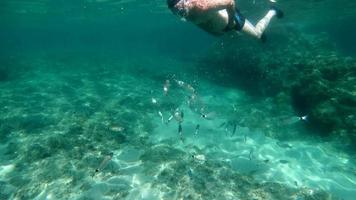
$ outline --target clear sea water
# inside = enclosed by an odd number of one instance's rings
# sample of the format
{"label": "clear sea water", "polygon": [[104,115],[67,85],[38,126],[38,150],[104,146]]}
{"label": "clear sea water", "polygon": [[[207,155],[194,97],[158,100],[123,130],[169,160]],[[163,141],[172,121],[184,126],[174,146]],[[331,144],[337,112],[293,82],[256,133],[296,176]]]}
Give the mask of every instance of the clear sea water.
{"label": "clear sea water", "polygon": [[[163,0],[1,0],[0,8],[0,199],[31,199],[42,200],[65,199],[83,199],[172,200],[179,199],[226,200],[327,200],[331,199],[354,200],[356,195],[356,116],[356,65],[354,59],[356,55],[356,2],[343,0],[279,0],[277,5],[285,11],[284,19],[273,19],[267,31],[268,40],[265,44],[241,34],[213,37],[187,22],[183,22],[169,12]],[[316,100],[303,93],[308,109],[292,103],[289,86],[321,68],[325,65],[343,68],[341,78],[334,82],[332,78],[316,81],[335,89]],[[264,0],[239,0],[238,4],[243,14],[254,23],[267,11],[270,2]],[[298,67],[298,63],[313,66],[312,70],[288,71],[290,63]],[[314,101],[325,102],[319,105],[333,105],[322,110]],[[254,66],[266,66],[265,71],[254,71]],[[309,82],[302,82],[302,88],[308,88]],[[330,74],[336,77],[339,71]],[[298,117],[309,116],[305,120]]]}

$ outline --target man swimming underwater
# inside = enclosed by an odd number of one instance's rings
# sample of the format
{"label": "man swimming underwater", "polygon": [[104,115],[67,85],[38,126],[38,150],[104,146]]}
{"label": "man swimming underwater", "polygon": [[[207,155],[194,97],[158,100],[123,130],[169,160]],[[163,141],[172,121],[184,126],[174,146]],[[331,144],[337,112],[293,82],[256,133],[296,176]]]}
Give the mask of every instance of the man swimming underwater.
{"label": "man swimming underwater", "polygon": [[259,39],[260,39],[265,43],[266,39],[264,32],[270,21],[276,15],[278,19],[283,17],[283,12],[279,9],[272,5],[271,8],[265,16],[254,26],[247,20],[241,14],[237,8],[234,0],[167,0],[168,8],[176,15],[185,19],[186,20],[191,22],[212,35],[219,36],[234,30],[238,31],[242,31]]}

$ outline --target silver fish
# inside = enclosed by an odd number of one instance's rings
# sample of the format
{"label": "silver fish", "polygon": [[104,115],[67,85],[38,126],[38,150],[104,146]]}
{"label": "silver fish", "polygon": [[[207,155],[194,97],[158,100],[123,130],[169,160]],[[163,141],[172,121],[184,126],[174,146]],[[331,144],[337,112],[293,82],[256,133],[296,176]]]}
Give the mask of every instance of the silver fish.
{"label": "silver fish", "polygon": [[252,160],[253,153],[253,149],[251,149],[249,155],[249,160]]}
{"label": "silver fish", "polygon": [[201,113],[201,117],[205,119],[210,120],[215,119],[213,118],[217,115],[216,114],[215,112],[211,112],[207,113]]}
{"label": "silver fish", "polygon": [[200,125],[198,123],[196,126],[194,135],[197,136],[199,132],[200,128]]}
{"label": "silver fish", "polygon": [[218,127],[219,128],[221,128],[225,126],[226,124],[226,122],[221,123]]}
{"label": "silver fish", "polygon": [[164,84],[163,89],[164,95],[167,95],[169,91],[170,85],[170,81],[168,80],[166,80]]}
{"label": "silver fish", "polygon": [[233,125],[233,129],[231,137],[232,136],[235,134],[235,133],[237,129],[237,124],[235,122]]}
{"label": "silver fish", "polygon": [[180,123],[179,122],[178,129],[178,134],[181,135],[182,135],[182,127]]}
{"label": "silver fish", "polygon": [[173,115],[173,116],[176,120],[177,121],[180,123],[182,123],[184,118],[184,114],[183,111],[178,110],[180,109],[176,109]]}
{"label": "silver fish", "polygon": [[191,180],[192,178],[193,180],[193,170],[190,168],[189,168],[187,173]]}
{"label": "silver fish", "polygon": [[292,148],[292,146],[291,145],[287,143],[277,142],[276,144],[281,147],[284,148]]}
{"label": "silver fish", "polygon": [[161,111],[158,111],[158,113],[161,118],[162,125],[164,123],[164,119],[163,115]]}
{"label": "silver fish", "polygon": [[175,117],[172,115],[171,114],[166,123],[167,124]]}
{"label": "silver fish", "polygon": [[290,162],[286,160],[285,160],[280,160],[278,161],[282,164],[286,164]]}
{"label": "silver fish", "polygon": [[93,176],[97,173],[101,171],[107,166],[109,162],[112,158],[113,157],[113,153],[108,154],[110,155],[105,156],[100,164],[95,170],[95,172]]}

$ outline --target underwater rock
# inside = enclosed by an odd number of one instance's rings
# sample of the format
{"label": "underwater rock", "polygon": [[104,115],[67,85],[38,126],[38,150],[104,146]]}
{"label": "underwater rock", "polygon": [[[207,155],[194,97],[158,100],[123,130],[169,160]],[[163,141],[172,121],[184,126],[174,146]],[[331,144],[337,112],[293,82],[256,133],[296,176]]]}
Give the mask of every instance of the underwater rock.
{"label": "underwater rock", "polygon": [[296,109],[297,113],[301,115],[305,115],[311,111],[318,104],[326,99],[330,98],[330,93],[328,88],[326,84],[323,83],[316,78],[311,76],[312,77],[306,77],[301,79],[296,85],[292,86],[291,91],[292,106]]}
{"label": "underwater rock", "polygon": [[318,130],[323,131],[327,134],[331,131],[340,126],[342,122],[338,115],[338,113],[334,105],[330,102],[326,102],[316,106],[312,111],[310,115],[309,119],[313,126],[317,128]]}
{"label": "underwater rock", "polygon": [[[318,133],[323,135],[340,134],[342,130],[346,130],[350,138],[356,135],[356,130],[352,116],[356,111],[356,61],[349,57],[344,57],[337,52],[335,47],[330,44],[330,40],[323,34],[312,37],[295,29],[289,33],[281,34],[263,46],[252,43],[247,39],[238,38],[229,40],[239,40],[221,43],[220,41],[215,45],[197,67],[197,71],[207,79],[221,85],[241,88],[248,94],[257,97],[270,97],[278,106],[291,104],[297,116],[310,115],[310,119],[305,124],[312,130],[317,130],[309,133]],[[244,120],[243,126],[253,128],[266,124],[272,132],[279,129],[267,120],[271,118],[265,116],[264,120],[253,121],[247,116]],[[272,111],[261,108],[261,115]],[[279,94],[286,94],[282,99]],[[285,110],[285,105],[280,107]]]}

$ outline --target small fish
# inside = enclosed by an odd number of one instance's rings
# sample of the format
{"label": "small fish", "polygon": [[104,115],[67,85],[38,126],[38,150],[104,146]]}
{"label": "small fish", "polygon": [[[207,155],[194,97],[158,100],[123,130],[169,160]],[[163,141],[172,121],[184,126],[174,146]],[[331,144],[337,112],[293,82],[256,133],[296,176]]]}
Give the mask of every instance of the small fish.
{"label": "small fish", "polygon": [[226,124],[226,122],[221,123],[218,127],[219,128],[221,128],[225,126]]}
{"label": "small fish", "polygon": [[195,90],[192,85],[189,84],[179,80],[175,80],[175,81],[179,87],[180,87],[191,93],[195,93]]}
{"label": "small fish", "polygon": [[193,170],[190,168],[188,168],[188,172],[187,173],[191,180],[192,178],[193,180]]}
{"label": "small fish", "polygon": [[290,162],[286,160],[285,160],[280,160],[278,161],[282,164],[286,164]]}
{"label": "small fish", "polygon": [[110,153],[110,154],[104,157],[102,161],[98,167],[98,168],[95,169],[95,172],[93,176],[97,173],[103,170],[107,165],[112,158],[113,157],[113,153]]}
{"label": "small fish", "polygon": [[233,124],[233,128],[232,135],[231,135],[232,137],[235,133],[237,129],[237,123],[235,123]]}
{"label": "small fish", "polygon": [[174,111],[173,117],[180,123],[182,123],[184,118],[184,114],[183,111],[179,111],[179,109],[176,109],[175,113]]}
{"label": "small fish", "polygon": [[204,114],[206,113],[201,113],[201,117],[208,120],[211,120],[215,117],[216,113],[214,112],[210,112],[208,113]]}
{"label": "small fish", "polygon": [[200,126],[198,123],[196,126],[194,135],[197,136],[199,132]]}
{"label": "small fish", "polygon": [[166,80],[163,86],[163,89],[164,95],[167,95],[169,91],[170,85],[170,81],[168,80]]}
{"label": "small fish", "polygon": [[192,158],[196,160],[201,162],[205,162],[206,160],[206,159],[205,155],[201,154],[197,155],[192,155]]}
{"label": "small fish", "polygon": [[156,101],[158,100],[152,97],[151,100],[152,104],[157,104],[158,101]]}
{"label": "small fish", "polygon": [[244,143],[248,142],[247,141],[247,137],[248,136],[244,135]]}
{"label": "small fish", "polygon": [[178,128],[178,133],[181,137],[182,133],[182,128],[181,123],[179,123]]}
{"label": "small fish", "polygon": [[252,160],[253,153],[253,149],[251,149],[249,155],[249,160]]}
{"label": "small fish", "polygon": [[161,111],[158,111],[158,113],[161,118],[162,125],[164,123],[164,119],[163,115]]}
{"label": "small fish", "polygon": [[281,147],[284,148],[292,148],[292,146],[291,145],[287,143],[277,142],[276,144]]}
{"label": "small fish", "polygon": [[175,117],[173,115],[169,115],[171,116],[167,119],[166,124],[167,124]]}
{"label": "small fish", "polygon": [[180,137],[180,139],[182,142],[183,144],[185,141],[185,140],[182,134]]}
{"label": "small fish", "polygon": [[178,86],[182,87],[186,84],[184,82],[179,80],[175,80],[175,81],[178,85]]}
{"label": "small fish", "polygon": [[304,122],[308,121],[308,115],[304,115],[306,116],[295,116],[287,118],[283,120],[282,121],[283,124],[286,125],[291,125],[301,121],[306,121]]}
{"label": "small fish", "polygon": [[186,84],[185,88],[188,92],[195,93],[195,89],[189,84]]}
{"label": "small fish", "polygon": [[227,127],[223,130],[225,130],[226,136],[228,136],[228,131]]}
{"label": "small fish", "polygon": [[308,115],[304,115],[306,116],[302,116],[301,115],[300,120],[304,121],[308,121]]}

